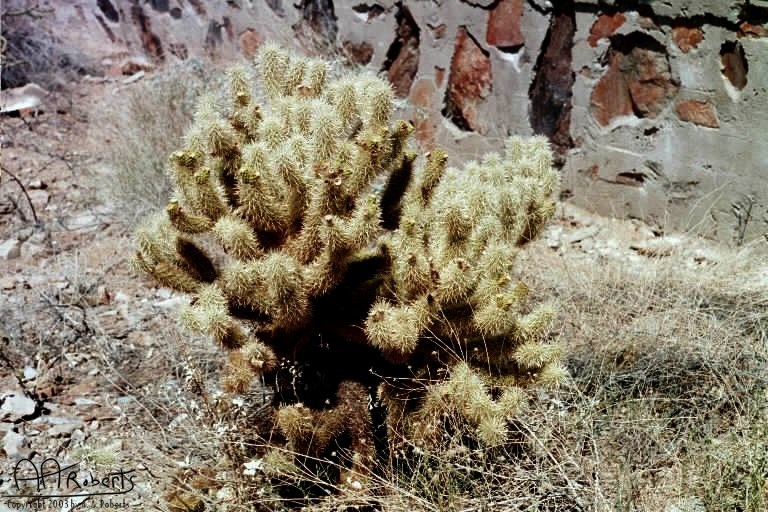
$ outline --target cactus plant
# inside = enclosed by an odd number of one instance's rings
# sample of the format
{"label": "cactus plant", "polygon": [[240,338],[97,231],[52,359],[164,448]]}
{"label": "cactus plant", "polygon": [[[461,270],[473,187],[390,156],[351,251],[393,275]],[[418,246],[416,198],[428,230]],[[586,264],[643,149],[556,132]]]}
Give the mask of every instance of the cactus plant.
{"label": "cactus plant", "polygon": [[[526,403],[526,389],[533,384],[557,385],[564,376],[557,347],[545,339],[554,314],[550,305],[529,306],[527,288],[511,273],[519,248],[536,237],[553,213],[557,180],[547,139],[511,137],[503,154],[491,154],[460,169],[447,168],[447,154],[438,148],[420,161],[407,145],[414,128],[406,121],[393,121],[393,91],[385,81],[366,73],[330,80],[328,66],[322,61],[298,57],[271,45],[264,45],[252,70],[237,68],[230,72],[230,105],[220,113],[213,101],[202,101],[182,149],[170,155],[169,169],[177,190],[166,210],[138,229],[134,266],[161,284],[193,296],[180,315],[185,327],[209,335],[230,354],[223,385],[230,392],[243,393],[255,384],[255,376],[274,388],[274,430],[295,453],[320,458],[345,432],[350,438],[349,474],[363,475],[374,461],[374,427],[369,410],[370,400],[384,403],[390,456],[405,444],[436,450],[456,427],[483,445],[503,443],[508,423]],[[257,91],[266,95],[268,107],[255,101]],[[250,72],[260,73],[260,82],[249,79]]]}

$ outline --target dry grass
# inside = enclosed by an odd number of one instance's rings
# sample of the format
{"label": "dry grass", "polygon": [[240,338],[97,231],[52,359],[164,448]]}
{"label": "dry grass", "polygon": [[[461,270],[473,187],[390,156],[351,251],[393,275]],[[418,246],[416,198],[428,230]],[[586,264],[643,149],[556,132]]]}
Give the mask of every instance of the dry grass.
{"label": "dry grass", "polygon": [[167,157],[181,146],[182,136],[191,123],[198,97],[208,91],[217,73],[207,64],[192,60],[148,76],[136,83],[125,86],[93,108],[90,118],[93,128],[92,139],[100,142],[106,167],[97,177],[105,203],[111,206],[117,220],[132,225],[136,220],[166,203],[171,192],[171,184],[166,174]]}
{"label": "dry grass", "polygon": [[[572,382],[559,392],[540,394],[523,417],[511,426],[512,434],[509,444],[487,450],[414,455],[390,468],[374,468],[375,477],[364,493],[327,487],[334,496],[310,503],[309,510],[463,511],[468,510],[572,511],[717,510],[760,511],[768,508],[768,288],[765,259],[750,248],[738,252],[720,251],[718,261],[696,265],[688,254],[676,254],[628,267],[621,258],[599,262],[559,255],[539,244],[521,258],[519,270],[541,297],[557,297],[562,315],[558,335],[567,352]],[[238,408],[226,409],[225,401],[211,400],[206,421],[187,424],[199,450],[208,452],[198,460],[218,461],[226,492],[215,499],[216,491],[195,489],[184,483],[187,494],[202,496],[218,510],[286,510],[297,503],[273,493],[280,482],[256,471],[255,477],[243,474],[247,455],[261,452],[249,435],[248,417],[258,406],[254,397]],[[321,486],[312,472],[299,470],[290,477]],[[216,371],[204,367],[205,374],[215,383]],[[222,465],[219,451],[230,455]]]}
{"label": "dry grass", "polygon": [[574,386],[549,410],[530,417],[531,427],[553,454],[554,459],[581,469],[582,502],[594,510],[661,510],[679,500],[700,504],[707,510],[764,510],[768,503],[768,439],[765,435],[768,409],[768,289],[766,259],[752,248],[733,253],[722,248],[715,262],[695,263],[692,254],[681,252],[637,266],[627,265],[623,258],[580,261],[560,258],[540,247],[526,257],[521,273],[535,277],[535,287],[542,296],[557,296],[563,314],[559,336],[568,351]]}

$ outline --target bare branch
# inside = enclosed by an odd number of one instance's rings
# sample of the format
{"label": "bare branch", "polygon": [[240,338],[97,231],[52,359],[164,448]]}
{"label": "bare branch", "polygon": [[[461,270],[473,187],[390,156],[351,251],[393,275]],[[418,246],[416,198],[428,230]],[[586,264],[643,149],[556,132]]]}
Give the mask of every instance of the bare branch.
{"label": "bare branch", "polygon": [[7,174],[18,184],[26,198],[30,207],[36,226],[40,223],[35,209],[32,201],[24,185],[14,174],[9,171],[4,167],[0,166],[0,171],[1,171]]}

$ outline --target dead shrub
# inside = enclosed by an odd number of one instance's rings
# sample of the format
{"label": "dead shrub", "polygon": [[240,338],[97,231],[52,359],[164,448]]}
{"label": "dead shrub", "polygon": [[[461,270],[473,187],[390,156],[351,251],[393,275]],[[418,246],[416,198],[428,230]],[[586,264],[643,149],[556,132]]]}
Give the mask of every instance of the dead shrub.
{"label": "dead shrub", "polygon": [[198,97],[207,91],[215,74],[209,65],[197,60],[191,60],[164,69],[120,89],[115,95],[106,98],[92,111],[93,139],[102,145],[105,165],[98,176],[104,201],[110,206],[117,221],[132,224],[140,217],[168,200],[172,187],[166,173],[167,156],[180,145],[181,137],[191,122]]}

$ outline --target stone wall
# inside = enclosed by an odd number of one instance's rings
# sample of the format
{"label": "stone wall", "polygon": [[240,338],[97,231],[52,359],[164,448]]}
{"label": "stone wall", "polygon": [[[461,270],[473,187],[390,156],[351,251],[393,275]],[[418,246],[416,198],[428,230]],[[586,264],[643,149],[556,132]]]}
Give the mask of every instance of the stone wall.
{"label": "stone wall", "polygon": [[50,26],[62,39],[100,57],[107,72],[128,74],[138,68],[201,55],[220,60],[251,55],[268,38],[314,53],[334,54],[387,75],[405,104],[401,114],[414,121],[419,141],[428,148],[439,143],[458,159],[470,158],[500,146],[507,134],[547,134],[555,146],[562,171],[562,197],[602,213],[641,218],[663,229],[693,229],[712,237],[737,243],[759,236],[768,229],[768,0],[414,0],[398,2],[387,0],[64,0],[55,3],[57,24]]}

